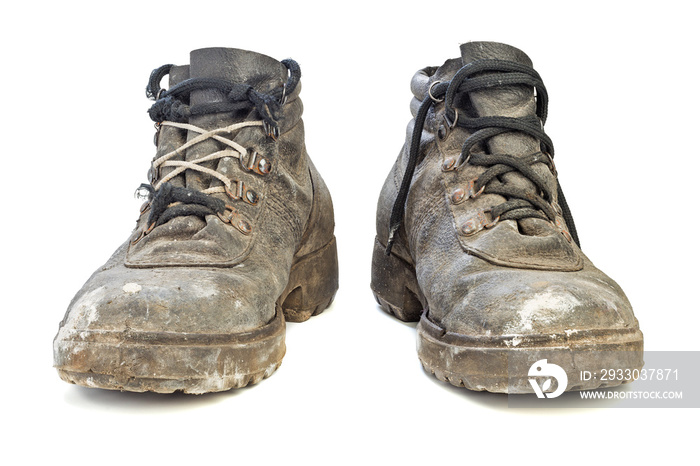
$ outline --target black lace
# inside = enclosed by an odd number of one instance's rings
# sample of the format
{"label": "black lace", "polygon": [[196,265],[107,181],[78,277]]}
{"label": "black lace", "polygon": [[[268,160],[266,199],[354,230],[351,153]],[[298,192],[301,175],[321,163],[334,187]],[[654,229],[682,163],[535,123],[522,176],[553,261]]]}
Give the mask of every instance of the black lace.
{"label": "black lace", "polygon": [[[190,78],[166,90],[160,88],[160,82],[164,76],[168,74],[173,65],[169,64],[156,69],[152,71],[146,90],[147,97],[156,101],[148,112],[152,120],[156,122],[168,121],[181,122],[187,122],[190,116],[194,116],[214,113],[233,112],[254,106],[264,123],[266,131],[270,137],[275,138],[279,136],[279,128],[277,122],[281,108],[286,100],[286,96],[293,93],[300,80],[301,75],[300,66],[293,60],[287,59],[280,62],[288,68],[289,76],[286,84],[281,88],[277,88],[267,94],[256,91],[251,85],[243,83],[234,83],[226,80],[215,78]],[[182,98],[194,91],[203,89],[217,89],[223,91],[227,96],[227,101],[201,104],[194,106],[187,105]]]}
{"label": "black lace", "polygon": [[[157,123],[164,121],[187,122],[190,116],[217,113],[235,112],[253,106],[263,121],[263,126],[268,136],[276,139],[280,135],[278,123],[281,110],[288,96],[294,92],[300,80],[301,73],[299,65],[291,58],[281,61],[289,70],[288,80],[282,88],[277,88],[267,94],[256,91],[253,87],[247,84],[235,83],[221,79],[205,78],[192,78],[177,84],[166,90],[160,87],[160,82],[170,71],[173,65],[164,65],[156,69],[151,73],[146,90],[147,97],[156,101],[149,110],[149,116]],[[207,215],[222,215],[228,207],[225,202],[217,198],[190,188],[176,187],[166,182],[161,185],[157,191],[151,185],[142,184],[137,192],[145,193],[151,209],[147,223],[148,231],[176,217],[194,215],[204,219]],[[227,101],[191,106],[187,104],[189,94],[194,90],[217,89],[226,93]],[[176,202],[180,204],[167,207]]]}
{"label": "black lace", "polygon": [[[445,124],[449,127],[459,126],[472,131],[463,144],[458,164],[469,164],[488,167],[474,182],[473,191],[488,194],[496,194],[506,197],[507,201],[492,208],[491,215],[502,220],[517,220],[531,217],[555,222],[557,213],[552,205],[555,197],[544,178],[531,167],[537,163],[546,163],[555,174],[552,158],[554,153],[552,141],[545,133],[543,128],[547,115],[548,98],[546,89],[538,73],[528,66],[503,60],[486,59],[473,62],[461,68],[449,82],[435,82],[430,88],[427,96],[422,102],[416,114],[406,168],[398,194],[392,210],[386,254],[390,253],[403,219],[407,197],[418,160],[421,135],[430,108],[437,102],[445,102]],[[470,117],[454,105],[459,96],[473,91],[512,85],[527,85],[537,89],[536,115],[515,118],[499,116],[483,117]],[[504,154],[471,153],[473,149],[493,137],[507,132],[519,132],[524,133],[540,141],[541,151],[526,157],[516,157]],[[517,171],[531,181],[539,189],[539,193],[518,188],[499,181],[498,177],[511,171]],[[558,202],[562,210],[562,215],[573,239],[580,246],[574,222],[560,186],[557,180]],[[486,72],[490,74],[474,76]]]}
{"label": "black lace", "polygon": [[[157,192],[148,184],[141,184],[139,190],[147,191],[150,202],[150,212],[147,224],[150,230],[164,224],[176,217],[194,215],[204,219],[207,215],[223,214],[227,206],[222,200],[189,188],[177,187],[169,183],[163,183]],[[180,204],[169,207],[169,205],[176,202]]]}

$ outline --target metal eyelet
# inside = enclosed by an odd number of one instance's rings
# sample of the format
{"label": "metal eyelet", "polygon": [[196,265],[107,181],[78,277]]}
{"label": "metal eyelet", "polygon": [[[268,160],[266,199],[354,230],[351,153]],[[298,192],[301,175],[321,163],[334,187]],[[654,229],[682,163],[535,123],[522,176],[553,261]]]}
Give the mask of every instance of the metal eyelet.
{"label": "metal eyelet", "polygon": [[482,194],[484,192],[486,185],[482,186],[478,191],[475,191],[475,185],[478,179],[479,178],[474,178],[469,181],[467,185],[467,189],[468,197],[471,198],[475,198]]}
{"label": "metal eyelet", "polygon": [[245,171],[251,171],[260,175],[267,175],[271,170],[271,163],[266,159],[262,157],[258,158],[259,154],[255,151],[251,149],[244,154],[239,157],[240,164]]}
{"label": "metal eyelet", "polygon": [[280,130],[278,125],[273,125],[266,123],[268,122],[263,121],[263,128],[266,135],[274,140],[278,138],[280,134]]}
{"label": "metal eyelet", "polygon": [[235,228],[245,235],[249,235],[252,231],[252,227],[250,223],[241,217],[235,208],[229,205],[226,205],[226,210],[222,213],[217,214],[218,218],[224,223],[228,223]]}
{"label": "metal eyelet", "polygon": [[244,234],[247,235],[251,233],[252,231],[252,227],[249,222],[243,219],[239,219],[234,226],[236,228]]}
{"label": "metal eyelet", "polygon": [[258,203],[259,198],[256,192],[250,189],[247,189],[245,193],[245,201],[252,205],[254,205]]}
{"label": "metal eyelet", "polygon": [[148,182],[154,185],[157,180],[159,177],[159,168],[155,167],[152,164],[147,173]]}
{"label": "metal eyelet", "polygon": [[453,192],[450,198],[450,199],[453,204],[458,204],[464,201],[466,193],[464,189],[462,188],[458,188],[453,191]]}
{"label": "metal eyelet", "polygon": [[449,129],[453,129],[457,125],[458,119],[459,114],[458,111],[454,110],[455,115],[455,119],[452,123],[449,119],[446,110],[443,116],[443,117]]}
{"label": "metal eyelet", "polygon": [[260,174],[265,175],[269,173],[271,169],[271,165],[270,162],[263,158],[262,157],[256,166],[258,170],[255,172]]}
{"label": "metal eyelet", "polygon": [[465,158],[464,156],[464,160],[463,161],[461,160],[462,156],[461,154],[460,156],[460,160],[458,166],[461,167],[468,164],[471,158],[472,153],[470,151]]}
{"label": "metal eyelet", "polygon": [[445,159],[442,165],[442,170],[445,171],[450,171],[456,169],[456,162],[454,158],[448,158],[446,159]]}
{"label": "metal eyelet", "polygon": [[154,221],[149,227],[141,231],[140,235],[129,244],[134,245],[135,245],[140,241],[154,229],[156,224]]}
{"label": "metal eyelet", "polygon": [[224,186],[224,190],[227,195],[233,200],[242,200],[247,203],[251,205],[255,205],[259,202],[259,197],[256,192],[251,189],[248,189],[242,181],[238,180],[234,180],[233,182],[236,183],[236,189],[233,193],[228,187]]}
{"label": "metal eyelet", "polygon": [[440,99],[437,98],[433,96],[432,91],[434,86],[441,83],[441,81],[435,81],[429,86],[428,93],[429,97],[435,102],[437,103],[442,102],[445,100],[444,96]]}
{"label": "metal eyelet", "polygon": [[462,224],[460,229],[460,233],[465,236],[471,236],[481,231],[481,230],[491,228],[499,222],[500,216],[495,218],[491,221],[488,220],[485,214],[490,213],[492,209],[486,209],[477,211],[475,215]]}
{"label": "metal eyelet", "polygon": [[282,94],[279,100],[279,104],[283,106],[284,105],[287,103],[287,97],[288,97],[286,92],[287,90],[287,86],[285,82],[283,85],[283,87]]}
{"label": "metal eyelet", "polygon": [[153,125],[156,130],[153,137],[153,142],[156,147],[158,146],[159,138],[162,126],[162,122],[157,122]]}
{"label": "metal eyelet", "polygon": [[151,196],[151,192],[148,188],[147,185],[141,185],[135,190],[134,194],[134,198],[137,199],[146,201],[150,201]]}
{"label": "metal eyelet", "polygon": [[473,199],[477,197],[483,193],[485,189],[485,185],[481,187],[478,191],[475,191],[475,185],[478,178],[474,178],[467,183],[467,187],[466,189],[459,187],[455,189],[450,197],[451,202],[454,204],[459,204],[469,199]]}
{"label": "metal eyelet", "polygon": [[217,213],[218,218],[223,222],[226,223],[231,223],[232,218],[236,215],[236,210],[231,206],[226,205],[226,210],[222,213]]}

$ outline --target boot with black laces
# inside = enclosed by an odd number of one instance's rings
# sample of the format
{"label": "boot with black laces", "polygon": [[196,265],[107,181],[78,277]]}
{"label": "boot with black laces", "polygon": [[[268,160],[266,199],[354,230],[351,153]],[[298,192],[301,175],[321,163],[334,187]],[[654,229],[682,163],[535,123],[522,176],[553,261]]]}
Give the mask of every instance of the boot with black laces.
{"label": "boot with black laces", "polygon": [[[150,181],[139,189],[145,200],[134,233],[91,278],[72,301],[54,341],[54,364],[63,380],[91,387],[135,391],[206,393],[246,386],[273,374],[285,354],[285,320],[301,322],[329,307],[339,284],[331,195],[306,153],[299,86],[300,68],[293,60],[279,61],[257,53],[235,49],[211,48],[192,51],[190,66],[165,65],[153,71],[146,92],[155,102],[149,112],[157,127],[157,151],[148,173]],[[160,81],[169,74],[169,89],[160,89]]]}
{"label": "boot with black laces", "polygon": [[[470,389],[506,393],[527,393],[547,391],[577,390],[618,385],[632,378],[603,379],[599,376],[582,381],[581,370],[600,375],[603,369],[631,371],[642,367],[643,338],[629,302],[618,285],[598,269],[582,254],[574,224],[556,176],[553,143],[543,130],[547,115],[547,91],[528,57],[518,49],[499,43],[472,42],[461,45],[461,58],[418,71],[411,82],[413,119],[409,125],[406,143],[383,188],[378,204],[377,235],[372,266],[372,290],[383,308],[403,321],[418,321],[418,355],[425,369],[440,379]],[[537,371],[547,364],[560,366],[566,374],[553,383],[539,379]]]}

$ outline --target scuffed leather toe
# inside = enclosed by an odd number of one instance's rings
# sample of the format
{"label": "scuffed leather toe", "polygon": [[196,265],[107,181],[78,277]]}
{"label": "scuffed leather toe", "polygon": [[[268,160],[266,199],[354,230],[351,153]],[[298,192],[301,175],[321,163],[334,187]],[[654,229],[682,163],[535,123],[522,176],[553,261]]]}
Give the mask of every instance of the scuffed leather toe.
{"label": "scuffed leather toe", "polygon": [[611,279],[587,263],[583,270],[569,273],[555,272],[525,271],[514,269],[494,269],[471,275],[461,276],[453,285],[454,290],[463,290],[462,297],[455,295],[452,304],[439,300],[446,312],[440,320],[442,326],[449,332],[473,336],[562,334],[595,329],[626,329],[639,327],[630,304],[618,285]]}

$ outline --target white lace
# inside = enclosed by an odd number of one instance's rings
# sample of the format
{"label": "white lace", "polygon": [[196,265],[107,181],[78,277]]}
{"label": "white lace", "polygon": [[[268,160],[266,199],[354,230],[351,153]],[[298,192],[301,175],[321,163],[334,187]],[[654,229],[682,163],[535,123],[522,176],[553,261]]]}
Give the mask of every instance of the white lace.
{"label": "white lace", "polygon": [[[221,181],[225,186],[212,187],[202,191],[207,194],[218,193],[223,193],[231,189],[232,180],[217,171],[198,165],[204,162],[230,157],[238,159],[247,156],[248,151],[239,144],[221,135],[221,133],[229,133],[246,127],[263,126],[263,121],[247,121],[208,131],[191,124],[163,121],[161,125],[188,130],[200,134],[178,148],[160,157],[153,162],[153,167],[156,171],[161,167],[177,167],[160,180],[153,188],[157,191],[161,185],[188,169],[207,174]],[[191,161],[179,160],[169,160],[179,154],[184,160],[184,154],[187,149],[208,139],[213,139],[229,147]]]}

